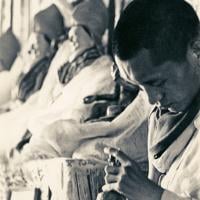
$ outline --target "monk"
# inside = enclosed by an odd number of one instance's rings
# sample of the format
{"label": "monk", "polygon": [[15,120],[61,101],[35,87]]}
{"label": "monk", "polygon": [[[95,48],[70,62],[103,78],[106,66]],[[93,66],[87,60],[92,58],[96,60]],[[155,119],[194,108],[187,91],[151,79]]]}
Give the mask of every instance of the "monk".
{"label": "monk", "polygon": [[[14,109],[28,100],[29,97],[41,88],[45,77],[48,72],[49,67],[52,60],[58,48],[59,43],[62,41],[66,34],[63,18],[57,7],[54,4],[44,10],[37,13],[34,17],[33,23],[34,25],[34,29],[27,42],[24,46],[12,68],[9,74],[9,79],[11,88],[6,92],[10,93],[10,101],[6,102],[1,108],[1,112],[5,112]],[[52,20],[56,21],[58,23],[52,23]]]}
{"label": "monk", "polygon": [[192,6],[184,1],[174,0],[136,0],[129,4],[129,5],[122,14],[115,29],[113,47],[115,56],[115,60],[118,66],[122,77],[133,84],[138,84],[141,90],[147,94],[149,102],[154,105],[149,117],[148,149],[149,171],[148,178],[142,172],[136,161],[130,158],[118,149],[107,147],[104,152],[120,162],[106,165],[105,184],[102,189],[106,192],[114,191],[121,195],[121,199],[137,200],[141,199],[154,200],[176,199],[179,200],[200,199],[200,172],[199,157],[200,153],[199,144],[199,112],[200,106],[199,102],[200,74],[199,55],[200,49],[199,20],[197,15]]}

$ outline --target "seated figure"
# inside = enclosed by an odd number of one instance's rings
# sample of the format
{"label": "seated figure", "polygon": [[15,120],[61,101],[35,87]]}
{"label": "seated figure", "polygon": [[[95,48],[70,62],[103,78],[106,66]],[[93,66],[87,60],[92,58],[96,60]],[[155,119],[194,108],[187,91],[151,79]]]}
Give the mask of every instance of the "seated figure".
{"label": "seated figure", "polygon": [[[30,125],[33,121],[37,126],[33,129],[41,129],[47,125],[59,119],[74,119],[80,122],[87,118],[90,114],[91,109],[95,103],[88,105],[84,104],[83,99],[86,96],[98,93],[112,93],[115,84],[110,75],[110,67],[112,64],[111,58],[107,56],[101,56],[101,53],[96,45],[95,38],[98,36],[91,36],[102,34],[102,32],[97,32],[100,28],[95,29],[98,21],[102,18],[101,14],[104,13],[106,16],[106,8],[101,3],[99,9],[102,12],[96,13],[96,17],[90,19],[92,23],[91,27],[86,28],[83,25],[83,18],[80,25],[77,20],[76,22],[69,32],[69,39],[63,43],[65,52],[58,51],[53,60],[50,67],[49,73],[44,82],[43,86],[38,94],[38,100],[44,100],[48,102],[37,103],[37,101],[32,102],[28,102],[11,112],[6,113],[0,116],[2,147],[3,148],[9,149],[17,144],[26,131],[29,123]],[[67,84],[59,82],[58,69],[64,66],[73,71],[75,68],[74,78],[72,79],[74,73],[66,73],[66,75],[70,74],[70,77],[66,76],[66,80],[70,80]],[[88,5],[92,5],[97,10],[95,1],[83,1],[79,7],[81,11],[85,10],[87,12]],[[54,86],[60,86],[61,90],[55,89],[56,92],[51,92],[43,96],[47,87],[47,91],[50,85],[54,89]],[[74,52],[65,60],[60,55],[68,54],[68,49]],[[106,20],[100,24],[103,31],[106,27]],[[59,66],[57,62],[59,58],[63,63]],[[90,30],[97,31],[93,34]],[[91,24],[88,20],[85,24]],[[78,13],[78,8],[74,10]],[[57,84],[52,81],[57,80]],[[13,122],[13,126],[9,125]],[[53,98],[48,98],[52,96],[53,94]],[[4,137],[5,133],[7,137]]]}
{"label": "seated figure", "polygon": [[[19,88],[18,95],[21,101],[25,101],[30,95],[41,88],[44,80],[49,68],[51,62],[59,46],[67,37],[67,28],[65,31],[64,19],[57,7],[53,4],[47,8],[37,13],[34,17],[34,31],[39,35],[41,34],[43,37],[42,39],[40,35],[35,45],[31,47],[32,49],[28,52],[35,54],[38,60],[34,64],[29,70],[24,69],[19,82]],[[44,48],[49,45],[48,49]],[[33,83],[29,85],[32,81]]]}
{"label": "seated figure", "polygon": [[[11,83],[11,87],[9,91],[11,96],[9,102],[0,108],[2,112],[11,110],[15,108],[19,103],[19,105],[23,103],[34,93],[41,88],[44,79],[48,71],[50,63],[57,50],[59,44],[65,36],[65,30],[63,18],[59,11],[55,5],[51,5],[46,9],[36,14],[34,18],[34,27],[33,32],[30,36],[26,44],[24,45],[22,50],[15,63],[14,63],[9,75]],[[56,25],[51,21],[54,20]]]}
{"label": "seated figure", "polygon": [[[55,57],[55,58],[51,64],[50,70],[46,79],[43,87],[40,93],[39,102],[45,105],[52,102],[59,94],[63,87],[66,83],[64,84],[60,82],[58,74],[58,70],[61,72],[60,68],[64,68],[67,69],[69,65],[68,63],[74,62],[75,58],[83,53],[87,49],[95,47],[97,50],[102,48],[101,43],[102,37],[107,27],[107,10],[105,6],[102,1],[95,0],[79,1],[69,1],[57,0],[55,3],[59,8],[61,12],[65,18],[65,23],[67,27],[81,26],[86,30],[80,32],[76,29],[72,29],[69,34],[69,40],[66,41],[60,46],[59,51]],[[92,18],[88,14],[88,10],[95,10],[95,14]],[[91,37],[90,41],[88,41],[88,33],[90,38]],[[85,37],[86,42],[83,41]],[[70,76],[72,76],[72,71]]]}
{"label": "seated figure", "polygon": [[[121,115],[111,122],[99,122],[79,123],[87,117],[88,109],[92,109],[91,105],[85,106],[82,101],[85,96],[93,94],[96,97],[105,94],[106,90],[105,86],[108,87],[112,82],[110,77],[109,79],[110,69],[112,65],[112,61],[108,56],[104,55],[94,60],[94,62],[83,69],[64,87],[63,92],[49,107],[47,111],[42,113],[41,115],[37,115],[29,121],[29,129],[33,135],[30,143],[25,146],[20,155],[27,161],[28,160],[44,158],[65,157],[84,158],[94,158],[105,161],[107,159],[101,152],[105,145],[119,146],[127,152],[131,157],[139,159],[145,171],[147,169],[146,160],[147,160],[146,143],[142,143],[146,141],[147,133],[147,116],[150,109],[151,108],[144,96],[140,94],[137,98]],[[69,31],[69,36],[71,32],[79,33],[87,32],[84,27],[76,26]],[[136,146],[135,144],[138,139],[138,145],[143,147],[140,152],[131,149],[132,143]],[[86,34],[81,34],[77,39],[81,45],[81,38],[84,38],[83,42],[88,40],[85,39]],[[96,77],[91,79],[93,73]],[[131,137],[135,139],[132,141],[129,140]],[[131,142],[126,147],[127,141]],[[130,117],[132,112],[136,113]],[[114,85],[111,88],[114,92]],[[144,110],[139,107],[142,105]],[[73,91],[77,91],[78,89],[79,93],[74,92]],[[101,90],[97,90],[98,87]],[[142,132],[144,134],[138,134]]]}

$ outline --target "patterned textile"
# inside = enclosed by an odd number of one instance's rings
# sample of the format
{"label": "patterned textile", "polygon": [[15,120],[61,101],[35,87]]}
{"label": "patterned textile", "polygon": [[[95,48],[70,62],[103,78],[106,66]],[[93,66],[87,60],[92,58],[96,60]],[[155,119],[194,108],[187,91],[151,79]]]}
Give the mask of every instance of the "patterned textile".
{"label": "patterned textile", "polygon": [[101,54],[96,47],[91,47],[93,48],[88,49],[82,53],[82,54],[75,58],[72,62],[68,62],[68,60],[63,66],[62,65],[58,71],[58,73],[59,79],[62,84],[66,84],[76,75],[85,67],[90,65],[93,61],[99,57],[100,57]]}
{"label": "patterned textile", "polygon": [[18,85],[19,85],[18,90],[18,99],[23,102],[25,102],[32,94],[41,89],[42,86],[45,78],[48,72],[51,62],[53,59],[58,49],[58,45],[65,41],[67,37],[67,32],[64,32],[66,33],[62,35],[54,41],[54,40],[50,42],[50,50],[48,50],[48,54],[46,55],[33,65],[30,70],[26,73],[22,73],[19,78]]}
{"label": "patterned textile", "polygon": [[40,60],[33,66],[29,72],[25,74],[21,74],[20,80],[19,82],[18,99],[22,101],[23,102],[25,102],[32,94],[40,89],[43,83],[45,77],[47,73],[51,62],[51,58],[48,58],[46,57],[41,60]]}

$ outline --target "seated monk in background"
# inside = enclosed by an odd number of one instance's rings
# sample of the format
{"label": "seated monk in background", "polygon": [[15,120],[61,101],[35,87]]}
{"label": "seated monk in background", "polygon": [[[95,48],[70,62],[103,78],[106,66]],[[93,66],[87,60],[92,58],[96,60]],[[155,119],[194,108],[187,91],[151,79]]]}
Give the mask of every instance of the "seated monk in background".
{"label": "seated monk in background", "polygon": [[[95,158],[101,160],[105,160],[106,158],[101,152],[104,146],[108,144],[115,146],[119,146],[127,152],[134,158],[140,161],[146,171],[147,167],[146,162],[147,158],[146,145],[142,142],[146,142],[147,126],[146,127],[147,114],[150,107],[143,95],[139,95],[138,97],[121,115],[111,122],[80,123],[80,119],[84,119],[88,116],[83,116],[86,112],[82,109],[88,109],[88,107],[82,107],[80,101],[89,94],[95,94],[92,90],[96,90],[97,94],[104,94],[103,88],[108,87],[113,82],[110,82],[109,74],[112,61],[109,57],[104,55],[95,60],[95,61],[84,69],[65,86],[63,90],[63,94],[54,102],[54,106],[50,106],[48,111],[40,116],[36,115],[36,117],[29,122],[29,129],[33,136],[29,144],[26,145],[22,151],[21,155],[26,160],[45,158],[64,157],[71,157],[74,152],[74,157],[85,158]],[[73,41],[79,42],[80,45],[82,40],[87,41],[90,37],[84,27],[78,26],[70,28],[69,35],[74,32],[75,32]],[[135,151],[129,147],[136,143],[143,148],[139,149],[141,150]],[[142,106],[147,110],[139,109],[140,106]],[[101,86],[99,91],[97,91],[97,86]],[[79,88],[79,93],[71,92],[72,90],[76,92]],[[141,131],[143,133],[138,137],[137,137]],[[126,144],[130,140],[130,146]],[[97,76],[92,80],[93,75]],[[133,112],[136,114],[130,117]],[[81,149],[77,149],[81,144]],[[129,140],[131,137],[136,139]],[[138,142],[132,142],[138,139]],[[96,151],[92,153],[91,149]],[[54,109],[56,105],[58,109]],[[85,151],[85,155],[81,153]],[[88,76],[90,80],[88,83]],[[112,90],[114,89],[112,85]]]}
{"label": "seated monk in background", "polygon": [[[26,131],[29,123],[33,122],[36,124],[35,129],[41,130],[47,125],[59,119],[73,119],[79,122],[83,121],[89,117],[92,108],[96,102],[88,105],[84,104],[83,99],[84,97],[92,94],[113,93],[115,83],[114,82],[110,74],[110,67],[112,63],[111,57],[104,55],[104,57],[98,49],[94,38],[100,37],[99,34],[103,34],[103,31],[99,31],[99,26],[102,26],[101,30],[106,30],[106,25],[105,20],[97,26],[97,22],[102,20],[102,13],[104,13],[103,18],[107,15],[107,11],[104,5],[98,1],[96,3],[92,0],[92,1],[81,2],[79,8],[75,7],[74,10],[77,18],[79,9],[82,14],[85,9],[85,16],[87,12],[88,5],[98,10],[95,16],[88,21],[88,17],[85,17],[85,22],[88,26],[79,25],[78,19],[73,21],[74,26],[70,30],[68,44],[68,48],[74,50],[74,52],[65,63],[60,66],[61,69],[64,66],[74,73],[65,73],[66,77],[65,81],[69,83],[60,83],[58,70],[54,76],[58,79],[58,83],[63,89],[55,95],[53,99],[50,98],[49,103],[43,104],[30,104],[27,103],[13,111],[0,116],[0,124],[2,143],[1,147],[8,150],[16,146]],[[44,89],[46,84],[50,83],[51,79],[48,79],[49,75],[44,82]],[[83,14],[80,22],[83,24],[84,20]],[[57,63],[52,60],[52,64],[56,65]],[[44,96],[45,101],[49,97],[47,96],[45,100],[45,94]],[[96,5],[101,5],[97,9]],[[57,54],[54,59],[58,59]],[[9,126],[11,122],[14,126]],[[44,91],[42,87],[41,94]],[[73,79],[71,75],[75,75]],[[3,137],[5,133],[7,137]],[[96,33],[93,34],[91,30]],[[40,99],[40,93],[38,99]],[[51,75],[51,68],[50,73]]]}
{"label": "seated monk in background", "polygon": [[[76,122],[79,127],[80,122],[88,118],[91,109],[96,102],[90,105],[84,105],[83,98],[88,95],[95,94],[104,94],[109,92],[113,92],[115,84],[110,75],[110,68],[112,65],[112,61],[109,56],[103,55],[95,59],[87,66],[78,73],[63,89],[63,93],[57,98],[53,104],[49,106],[47,112],[41,111],[41,117],[37,114],[29,123],[29,129],[33,134],[37,136],[42,135],[43,129],[45,129],[47,125],[53,126],[60,121],[61,124],[64,119],[68,123],[72,125],[76,124]],[[69,32],[69,36],[72,34],[74,37],[72,41],[75,41],[78,46],[84,51],[91,48],[95,44],[94,40],[89,32],[84,27],[80,26],[73,26]],[[65,156],[71,156],[75,149],[73,146],[77,146],[72,142],[65,142],[73,147],[65,148]],[[93,20],[102,18],[96,16],[90,20],[96,25]],[[82,5],[85,5],[87,9],[87,4],[82,3],[80,7],[82,9],[85,7]],[[73,132],[69,132],[69,137],[73,137]],[[108,123],[104,123],[107,125],[104,127],[109,127]],[[124,119],[125,123],[128,122],[127,119]],[[78,140],[82,140],[82,137],[76,139]],[[54,134],[57,135],[57,131],[55,130]],[[91,79],[88,82],[88,76]],[[96,136],[102,136],[98,133]],[[92,25],[91,29],[95,30]],[[80,49],[76,50],[80,53]],[[80,91],[77,93],[73,92],[75,91]],[[59,126],[55,126],[56,130]],[[87,127],[84,132],[87,132]],[[87,134],[92,134],[92,131]],[[103,137],[104,133],[101,132]],[[92,4],[95,1],[91,1]],[[107,130],[111,132],[113,130]],[[120,131],[120,128],[117,129]],[[95,34],[99,33],[95,32]],[[83,15],[82,20],[83,22]],[[145,113],[144,116],[145,119]]]}
{"label": "seated monk in background", "polygon": [[[89,61],[89,57],[96,55],[95,51],[102,54],[102,44],[101,40],[107,26],[107,10],[105,6],[102,1],[95,0],[79,1],[69,1],[57,0],[55,2],[58,7],[65,18],[65,23],[67,27],[71,27],[74,29],[69,32],[69,40],[66,40],[60,48],[51,64],[50,70],[40,93],[39,102],[44,105],[51,103],[59,96],[63,88],[71,78],[72,79],[86,64],[82,66],[80,63],[78,67],[73,67],[73,61],[75,64],[75,59],[81,59],[81,56],[89,56],[88,58],[82,61],[87,62]],[[82,26],[85,31],[77,31],[73,27],[76,26]],[[88,14],[88,10],[95,10],[96,14],[92,17]],[[61,80],[65,77],[66,75],[66,80]],[[83,41],[85,37],[86,42]],[[80,56],[80,58],[77,57]]]}
{"label": "seated monk in background", "polygon": [[27,44],[24,46],[18,61],[14,64],[13,69],[10,73],[10,78],[12,78],[12,83],[14,88],[11,89],[12,98],[8,103],[1,107],[2,112],[11,110],[23,103],[34,93],[41,88],[44,79],[48,71],[51,61],[57,50],[59,43],[61,43],[66,34],[65,33],[64,23],[63,18],[59,11],[55,5],[51,5],[46,9],[36,14],[34,18],[34,32],[30,36]]}

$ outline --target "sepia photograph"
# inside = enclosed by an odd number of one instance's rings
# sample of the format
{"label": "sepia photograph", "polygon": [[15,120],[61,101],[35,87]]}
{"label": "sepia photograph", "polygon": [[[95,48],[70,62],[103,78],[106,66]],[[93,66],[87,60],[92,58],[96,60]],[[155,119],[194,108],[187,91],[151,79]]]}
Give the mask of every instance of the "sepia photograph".
{"label": "sepia photograph", "polygon": [[200,0],[0,0],[0,200],[200,200],[200,93],[200,34]]}

